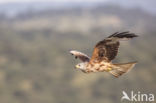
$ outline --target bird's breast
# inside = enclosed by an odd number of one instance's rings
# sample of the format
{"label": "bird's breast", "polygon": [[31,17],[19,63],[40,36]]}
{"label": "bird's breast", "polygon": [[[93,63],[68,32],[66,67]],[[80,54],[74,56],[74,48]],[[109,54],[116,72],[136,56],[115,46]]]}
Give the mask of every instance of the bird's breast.
{"label": "bird's breast", "polygon": [[102,72],[106,71],[107,72],[111,70],[112,70],[112,66],[111,63],[101,62],[99,63],[88,63],[87,67],[86,68],[87,71],[90,72]]}

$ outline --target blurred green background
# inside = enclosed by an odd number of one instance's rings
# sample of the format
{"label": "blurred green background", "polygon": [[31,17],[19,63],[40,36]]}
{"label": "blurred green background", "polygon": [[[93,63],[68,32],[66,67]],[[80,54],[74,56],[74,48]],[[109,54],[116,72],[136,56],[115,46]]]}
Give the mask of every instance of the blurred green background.
{"label": "blurred green background", "polygon": [[[156,94],[156,52],[155,43],[156,45],[156,14],[137,6],[128,8],[124,6],[116,4],[112,2],[61,2],[35,2],[31,3],[25,2],[16,2],[12,3],[1,3],[0,6],[1,11],[0,12],[0,103],[121,103],[122,91],[126,91],[128,93],[133,90],[136,94],[139,90],[142,93],[151,93]],[[115,78],[110,74],[105,72],[101,73],[85,74],[78,70],[74,70],[74,65],[80,62],[79,60],[75,60],[69,53],[70,50],[77,50],[85,53],[91,56],[94,45],[98,42],[116,31],[122,32],[123,31],[129,31],[139,35],[139,37],[129,41],[123,41],[121,44],[118,55],[114,62],[119,63],[124,63],[132,61],[138,61],[138,63],[134,69],[119,78]]]}

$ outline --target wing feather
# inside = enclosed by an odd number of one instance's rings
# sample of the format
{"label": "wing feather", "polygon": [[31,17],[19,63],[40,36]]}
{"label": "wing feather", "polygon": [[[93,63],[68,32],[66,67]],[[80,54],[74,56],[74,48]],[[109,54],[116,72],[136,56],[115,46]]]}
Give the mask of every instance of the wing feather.
{"label": "wing feather", "polygon": [[115,58],[118,52],[119,44],[120,46],[119,40],[128,39],[135,37],[136,37],[138,36],[132,33],[126,32],[120,32],[122,33],[117,32],[109,36],[105,39],[97,43],[93,51],[93,52],[90,62],[96,61],[99,62],[104,61],[109,62]]}
{"label": "wing feather", "polygon": [[90,57],[89,57],[85,54],[78,51],[73,50],[69,52],[71,53],[71,54],[75,56],[76,60],[78,57],[81,61],[85,62],[89,62],[90,61]]}

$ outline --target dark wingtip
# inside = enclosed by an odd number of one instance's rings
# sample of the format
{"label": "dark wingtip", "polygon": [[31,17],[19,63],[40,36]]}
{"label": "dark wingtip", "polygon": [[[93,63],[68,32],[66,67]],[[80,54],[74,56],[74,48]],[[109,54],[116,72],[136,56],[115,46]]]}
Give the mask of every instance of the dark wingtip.
{"label": "dark wingtip", "polygon": [[139,35],[134,34],[135,36],[133,37],[139,37]]}
{"label": "dark wingtip", "polygon": [[124,38],[130,38],[137,37],[139,36],[133,33],[128,32],[130,31],[126,31],[124,32],[116,32],[108,37],[109,38],[113,37]]}

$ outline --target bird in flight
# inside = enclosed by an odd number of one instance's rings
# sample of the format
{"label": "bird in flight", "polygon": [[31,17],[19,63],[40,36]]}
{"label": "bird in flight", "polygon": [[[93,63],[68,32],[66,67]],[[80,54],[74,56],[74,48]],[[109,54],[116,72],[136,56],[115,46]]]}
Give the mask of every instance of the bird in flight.
{"label": "bird in flight", "polygon": [[70,53],[76,57],[74,58],[78,58],[83,62],[76,65],[75,68],[79,69],[83,72],[85,73],[100,72],[108,72],[112,74],[113,76],[118,77],[127,72],[133,68],[137,62],[122,63],[118,63],[116,64],[112,63],[112,61],[116,56],[118,52],[118,49],[120,44],[120,40],[128,40],[138,36],[133,33],[127,32],[117,32],[109,36],[103,40],[97,43],[94,48],[91,58],[85,54],[75,50],[71,50]]}

